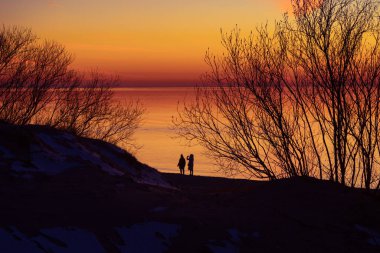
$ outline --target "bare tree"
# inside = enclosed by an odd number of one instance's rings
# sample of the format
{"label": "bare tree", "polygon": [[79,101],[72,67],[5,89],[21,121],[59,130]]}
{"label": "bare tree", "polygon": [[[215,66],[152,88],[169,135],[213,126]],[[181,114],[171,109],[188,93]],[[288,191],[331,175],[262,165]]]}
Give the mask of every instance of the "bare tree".
{"label": "bare tree", "polygon": [[210,154],[225,170],[240,173],[245,172],[256,178],[271,179],[304,175],[309,175],[311,171],[308,167],[306,150],[309,149],[304,130],[299,124],[301,124],[296,105],[294,105],[291,97],[284,89],[284,75],[286,59],[286,52],[280,40],[281,31],[277,30],[271,35],[266,27],[260,27],[256,32],[247,38],[241,38],[238,28],[229,34],[222,34],[222,43],[227,52],[221,58],[210,54],[206,54],[206,61],[212,70],[204,76],[204,83],[213,86],[205,88],[199,87],[197,91],[197,99],[194,104],[186,105],[175,122],[179,135],[191,141],[195,140],[210,150]]}
{"label": "bare tree", "polygon": [[132,101],[115,101],[113,89],[117,84],[117,78],[103,75],[95,70],[88,75],[77,76],[77,78],[70,86],[63,88],[57,90],[53,101],[45,114],[49,118],[45,118],[45,124],[50,125],[56,128],[68,130],[78,135],[87,137],[101,139],[116,144],[120,144],[126,147],[132,147],[134,143],[130,142],[135,131],[139,126],[144,112],[144,108],[138,100]]}
{"label": "bare tree", "polygon": [[118,80],[112,77],[107,77],[95,71],[87,75],[81,74],[70,68],[73,57],[63,46],[55,42],[41,41],[28,29],[17,27],[9,27],[3,26],[0,30],[0,119],[10,123],[23,125],[28,124],[43,124],[73,132],[77,135],[100,139],[129,147],[131,138],[135,130],[139,126],[144,109],[138,101],[128,101],[124,104],[120,101],[115,101],[112,88]]}
{"label": "bare tree", "polygon": [[62,85],[70,82],[73,76],[73,72],[69,70],[69,66],[72,62],[72,57],[65,49],[65,48],[57,43],[47,41],[40,43],[38,39],[27,29],[15,27],[8,28],[4,26],[0,32],[1,42],[0,48],[1,52],[0,89],[1,89],[0,96],[1,105],[0,110],[0,118],[8,122],[19,124],[25,124],[32,123],[34,117],[51,101],[53,93],[51,91],[58,88]]}
{"label": "bare tree", "polygon": [[[370,0],[293,0],[294,21],[285,18],[284,27],[285,35],[289,53],[288,64],[292,69],[297,71],[295,75],[302,76],[288,85],[289,89],[307,85],[306,93],[302,94],[306,99],[303,104],[308,110],[304,112],[307,120],[317,122],[312,130],[313,136],[322,136],[323,149],[320,150],[318,156],[328,161],[320,166],[327,169],[329,179],[346,185],[349,173],[351,177],[350,181],[353,185],[358,171],[351,173],[358,168],[357,158],[362,156],[364,150],[358,146],[361,141],[357,137],[353,138],[353,125],[357,125],[358,121],[367,125],[369,119],[359,110],[353,110],[353,104],[356,103],[356,109],[366,105],[366,97],[359,98],[358,91],[379,89],[372,84],[377,82],[378,76],[377,68],[378,62],[374,62],[371,54],[377,55],[379,51],[378,42],[379,29],[378,10],[377,2]],[[372,75],[368,79],[362,71],[369,67]],[[379,138],[372,132],[371,138]],[[375,66],[368,65],[371,61]],[[351,94],[356,93],[356,97]]]}
{"label": "bare tree", "polygon": [[259,27],[249,36],[243,37],[237,28],[230,34],[222,34],[222,44],[225,50],[222,56],[206,55],[206,61],[210,67],[210,72],[206,73],[203,84],[212,88],[202,86],[197,88],[197,98],[195,103],[186,105],[175,122],[179,135],[190,141],[196,141],[208,149],[210,155],[217,159],[227,171],[235,169],[246,172],[257,178],[267,178],[272,179],[280,177],[309,176],[332,180],[345,185],[359,186],[363,183],[367,189],[379,187],[379,97],[380,91],[379,80],[379,34],[378,3],[372,0],[293,0],[293,17],[285,15],[283,20],[277,23],[274,29]]}

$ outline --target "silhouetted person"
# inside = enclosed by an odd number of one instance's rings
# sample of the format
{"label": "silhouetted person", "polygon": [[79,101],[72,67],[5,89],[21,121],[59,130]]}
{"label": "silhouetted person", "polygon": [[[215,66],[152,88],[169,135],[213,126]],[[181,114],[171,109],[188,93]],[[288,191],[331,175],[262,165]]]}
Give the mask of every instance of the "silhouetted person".
{"label": "silhouetted person", "polygon": [[187,156],[188,164],[188,169],[190,173],[191,176],[193,176],[194,162],[194,155],[192,154],[189,155],[191,156]]}
{"label": "silhouetted person", "polygon": [[185,174],[185,171],[186,161],[182,153],[179,160],[177,167],[178,166],[180,170],[180,174],[183,175]]}

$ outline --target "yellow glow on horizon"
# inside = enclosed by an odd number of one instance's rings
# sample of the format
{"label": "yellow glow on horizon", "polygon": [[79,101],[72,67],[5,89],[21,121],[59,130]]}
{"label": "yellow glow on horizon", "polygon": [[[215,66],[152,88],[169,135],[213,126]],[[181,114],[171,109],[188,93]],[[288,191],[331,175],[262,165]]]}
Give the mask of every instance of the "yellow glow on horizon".
{"label": "yellow glow on horizon", "polygon": [[127,83],[139,82],[146,83],[162,83],[170,80],[175,81],[196,82],[202,72],[206,71],[207,67],[203,61],[205,51],[209,48],[217,50],[220,46],[220,28],[226,31],[233,29],[237,24],[243,31],[249,31],[259,24],[281,18],[282,13],[289,10],[290,1],[284,0],[182,0],[142,0],[138,1],[124,0],[38,0],[34,1],[21,0],[17,1],[0,2],[0,22],[6,25],[19,25],[29,27],[42,38],[52,39],[65,45],[69,51],[75,55],[74,67],[84,70],[98,67],[101,71],[118,74]]}

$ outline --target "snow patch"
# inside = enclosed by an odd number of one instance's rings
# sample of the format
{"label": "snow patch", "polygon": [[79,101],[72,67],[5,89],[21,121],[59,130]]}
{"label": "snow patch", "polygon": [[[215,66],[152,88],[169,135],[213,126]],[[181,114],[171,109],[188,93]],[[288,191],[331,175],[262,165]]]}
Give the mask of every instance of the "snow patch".
{"label": "snow patch", "polygon": [[378,232],[368,228],[360,225],[356,225],[355,228],[359,231],[367,234],[368,236],[369,237],[367,242],[372,245],[375,246],[380,246],[380,233],[378,233]]}
{"label": "snow patch", "polygon": [[77,229],[51,228],[53,229],[45,229],[41,230],[40,236],[34,238],[33,240],[39,243],[44,250],[44,252],[64,253],[75,252],[83,252],[100,253],[104,253],[105,251],[96,238],[93,234],[88,231]]}
{"label": "snow patch", "polygon": [[9,253],[41,253],[41,251],[36,244],[17,231],[9,231],[9,232],[3,229],[0,229],[0,252]]}
{"label": "snow patch", "polygon": [[[100,154],[94,155],[96,152],[88,150],[86,147],[73,138],[69,138],[67,134],[65,135],[55,135],[56,138],[42,133],[38,133],[37,136],[44,144],[49,146],[48,153],[50,149],[51,150],[55,150],[49,156],[43,155],[46,154],[46,149],[40,150],[33,150],[32,153],[42,153],[42,156],[37,156],[32,160],[42,167],[45,165],[51,166],[50,162],[57,163],[57,161],[63,163],[66,161],[75,160],[75,158],[81,158],[76,160],[87,161],[95,166],[99,166],[102,170],[114,176],[120,176],[124,175],[124,173],[112,167],[103,161]],[[78,164],[73,164],[60,167],[58,164],[56,171],[51,173],[56,174],[70,168],[74,167],[78,167]],[[59,155],[57,158],[57,153]]]}
{"label": "snow patch", "polygon": [[[34,166],[33,167],[35,172],[41,172],[45,173],[49,175],[53,175],[61,173],[66,170],[75,167],[77,164],[74,162],[67,159],[62,155],[62,156],[52,153],[50,153],[50,154],[36,145],[32,145],[31,150],[31,162]],[[29,170],[26,171],[30,171],[30,168]]]}
{"label": "snow patch", "polygon": [[[137,183],[173,189],[177,189],[169,184],[166,180],[160,173],[146,165],[140,163],[124,150],[114,145],[105,142],[83,138],[74,135],[66,132],[42,128],[32,128],[24,127],[28,134],[28,140],[14,153],[11,148],[19,136],[14,135],[14,141],[12,136],[0,143],[0,155],[4,158],[0,162],[0,167],[6,169],[10,169],[20,176],[29,176],[33,177],[33,173],[41,173],[49,175],[56,175],[72,169],[98,169],[103,171],[112,176],[122,176],[126,175]],[[4,134],[7,134],[6,130],[11,132],[12,128],[4,130]]]}
{"label": "snow patch", "polygon": [[237,253],[239,252],[239,248],[236,246],[227,241],[223,241],[219,242],[213,242],[208,244],[209,249],[214,253]]}
{"label": "snow patch", "polygon": [[119,246],[119,250],[123,253],[129,253],[152,252],[159,253],[164,252],[167,250],[170,244],[170,239],[176,236],[179,226],[174,224],[170,224],[155,222],[148,222],[140,224],[136,224],[130,227],[117,228],[117,230],[124,242],[124,245]]}
{"label": "snow patch", "polygon": [[[116,168],[114,166],[114,162],[116,161],[109,161],[111,162],[113,166],[112,166],[105,162],[102,158],[105,155],[101,151],[99,147],[92,147],[92,151],[85,146],[81,144],[77,144],[81,147],[81,150],[79,150],[79,155],[82,159],[90,162],[94,164],[99,166],[102,170],[113,176],[120,176],[124,175],[124,173]],[[93,155],[96,154],[98,155]]]}
{"label": "snow patch", "polygon": [[79,229],[54,228],[41,230],[38,236],[36,236],[29,238],[13,227],[8,230],[0,229],[0,252],[5,253],[41,253],[45,252],[56,253],[89,252],[94,253],[105,253],[105,251],[93,234],[87,231]]}
{"label": "snow patch", "polygon": [[229,253],[240,252],[239,247],[243,238],[258,239],[261,235],[257,232],[248,233],[242,232],[236,228],[232,228],[227,231],[229,236],[229,240],[217,241],[211,241],[208,245],[209,249],[214,253]]}
{"label": "snow patch", "polygon": [[162,178],[161,174],[160,174],[157,172],[150,169],[144,169],[146,170],[142,170],[141,173],[140,177],[136,179],[136,182],[139,183],[156,186],[159,186],[165,188],[176,189],[176,188],[172,186]]}
{"label": "snow patch", "polygon": [[209,249],[214,253],[235,253],[239,252],[239,249],[237,245],[239,245],[240,241],[240,232],[237,228],[232,228],[227,231],[229,235],[230,239],[229,240],[219,241],[211,241],[208,245]]}

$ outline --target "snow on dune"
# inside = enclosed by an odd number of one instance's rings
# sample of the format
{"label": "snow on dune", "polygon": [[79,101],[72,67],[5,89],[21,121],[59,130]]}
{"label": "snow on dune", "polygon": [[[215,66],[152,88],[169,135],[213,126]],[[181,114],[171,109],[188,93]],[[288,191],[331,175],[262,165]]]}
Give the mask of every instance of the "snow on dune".
{"label": "snow on dune", "polygon": [[[32,145],[31,154],[32,152],[32,163],[36,165],[35,168],[47,169],[42,171],[51,174],[57,174],[67,169],[86,166],[86,164],[96,166],[100,168],[111,175],[124,175],[123,172],[112,167],[103,161],[100,154],[91,152],[80,142],[80,138],[76,138],[72,135],[64,134],[48,135],[44,133],[36,133],[36,139],[39,145]],[[126,169],[130,169],[127,166]]]}
{"label": "snow on dune", "polygon": [[242,242],[242,238],[249,238],[249,240],[256,240],[260,238],[260,233],[256,231],[257,232],[245,233],[247,232],[242,232],[238,229],[236,228],[232,228],[227,231],[229,236],[229,239],[220,241],[216,240],[211,241],[208,243],[208,247],[212,253],[235,253],[241,252],[239,248]]}
{"label": "snow on dune", "polygon": [[42,252],[38,247],[33,241],[28,239],[22,234],[16,231],[12,231],[12,233],[10,233],[4,229],[0,229],[0,252],[7,253],[40,253]]}
{"label": "snow on dune", "polygon": [[121,236],[124,242],[124,245],[119,247],[121,253],[131,253],[150,252],[154,252],[158,253],[165,252],[170,244],[170,239],[176,237],[179,227],[178,225],[155,222],[145,222],[147,223],[136,224],[130,227],[125,227],[116,229]]}
{"label": "snow on dune", "polygon": [[146,184],[169,188],[173,188],[157,171],[139,162],[132,156],[124,150],[106,142],[78,137],[69,133],[39,126],[16,126],[0,124],[0,134],[6,137],[0,139],[0,154],[2,158],[0,161],[0,167],[9,169],[15,173],[25,176],[35,173],[40,173],[50,175],[56,175],[68,170],[85,168],[90,169],[99,169],[112,176],[126,176],[138,183]]}
{"label": "snow on dune", "polygon": [[75,252],[82,252],[101,253],[105,252],[103,248],[94,235],[88,231],[77,229],[51,228],[53,229],[47,229],[41,230],[40,235],[32,239],[39,244],[44,250],[44,252],[64,253]]}
{"label": "snow on dune", "polygon": [[105,251],[94,235],[90,232],[83,230],[77,229],[54,228],[41,230],[37,236],[29,237],[14,228],[7,229],[9,230],[0,229],[0,252],[5,253],[44,253],[42,252],[61,253],[86,252],[97,253],[105,253]]}
{"label": "snow on dune", "polygon": [[380,246],[380,234],[377,232],[371,229],[364,226],[358,225],[355,226],[356,230],[357,230],[363,233],[367,234],[368,238],[367,242],[372,245],[375,246]]}
{"label": "snow on dune", "polygon": [[[99,253],[106,253],[106,251],[97,238],[92,232],[86,230],[75,228],[63,228],[59,227],[55,228],[41,229],[37,235],[29,237],[12,227],[7,229],[0,228],[0,253],[42,253],[46,252],[53,253],[80,253],[84,252]],[[177,235],[179,225],[154,222],[148,222],[140,224],[136,224],[130,227],[115,228],[124,242],[114,245],[119,249],[121,253],[134,253],[147,252],[158,253],[165,252],[171,244],[170,240]]]}

